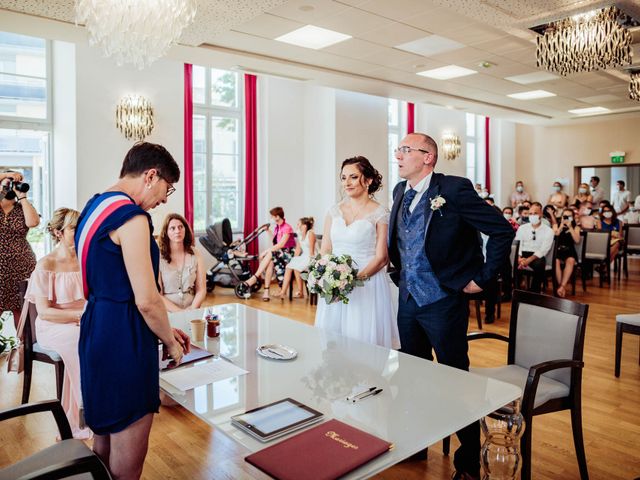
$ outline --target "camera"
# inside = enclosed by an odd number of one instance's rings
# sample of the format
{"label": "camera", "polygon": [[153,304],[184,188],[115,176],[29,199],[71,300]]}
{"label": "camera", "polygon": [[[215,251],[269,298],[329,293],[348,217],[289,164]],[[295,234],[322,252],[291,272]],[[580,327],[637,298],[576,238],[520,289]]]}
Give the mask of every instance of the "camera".
{"label": "camera", "polygon": [[16,190],[22,193],[25,193],[29,191],[30,187],[30,185],[24,182],[19,182],[12,179],[9,180],[11,181],[7,184],[2,186],[2,188],[5,192],[9,192],[15,189]]}

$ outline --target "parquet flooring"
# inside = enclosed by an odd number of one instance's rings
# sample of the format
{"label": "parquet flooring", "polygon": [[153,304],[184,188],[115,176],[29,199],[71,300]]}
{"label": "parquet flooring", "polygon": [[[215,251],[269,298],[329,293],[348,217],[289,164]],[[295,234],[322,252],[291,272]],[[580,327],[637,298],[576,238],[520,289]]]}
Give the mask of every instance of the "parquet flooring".
{"label": "parquet flooring", "polygon": [[[640,476],[640,373],[638,336],[626,335],[624,339],[621,378],[614,377],[615,314],[640,312],[640,258],[632,258],[628,280],[623,279],[601,289],[594,281],[589,282],[587,292],[583,293],[579,287],[574,300],[590,304],[585,345],[583,387],[583,420],[586,452],[591,479],[633,479]],[[144,479],[224,479],[265,478],[262,474],[242,460],[246,450],[179,407],[163,407],[155,419],[150,440],[150,447],[143,475]],[[533,429],[533,459],[532,475],[535,480],[579,479],[572,438],[569,411],[535,417]],[[56,431],[53,420],[44,413],[25,418],[0,423],[0,467],[10,464],[55,442]],[[451,457],[443,457],[440,443],[429,449],[429,461],[400,463],[376,477],[387,480],[449,479],[452,472]],[[313,325],[315,309],[304,300],[262,302],[257,296],[246,303],[252,306]],[[506,361],[506,344],[489,340],[471,343],[471,365],[492,367]],[[19,404],[22,382],[21,376],[6,373],[6,361],[4,357],[0,361],[0,409]],[[34,401],[55,397],[53,368],[36,362],[31,397]],[[503,303],[502,318],[485,327],[486,331],[508,334],[509,305]],[[216,289],[215,294],[208,296],[207,304],[219,304],[237,301],[230,290]],[[469,330],[475,330],[473,311]],[[456,448],[457,440],[452,438],[452,451]]]}

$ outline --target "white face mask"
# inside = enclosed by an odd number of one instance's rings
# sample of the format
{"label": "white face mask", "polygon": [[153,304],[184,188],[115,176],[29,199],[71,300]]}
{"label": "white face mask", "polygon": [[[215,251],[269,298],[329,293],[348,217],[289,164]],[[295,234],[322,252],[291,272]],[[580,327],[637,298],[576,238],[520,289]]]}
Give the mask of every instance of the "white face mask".
{"label": "white face mask", "polygon": [[516,188],[517,191],[521,193],[522,191],[523,193],[524,188],[522,187],[524,186],[518,185]]}
{"label": "white face mask", "polygon": [[510,220],[512,218],[512,214],[506,213],[503,214],[503,215],[506,220]]}
{"label": "white face mask", "polygon": [[587,193],[587,189],[583,188],[579,188],[579,190],[578,190],[580,194],[585,194]]}
{"label": "white face mask", "polygon": [[479,196],[484,199],[488,197],[489,195],[489,193],[484,191],[479,193]]}
{"label": "white face mask", "polygon": [[588,216],[591,215],[592,211],[593,210],[589,208],[585,208],[584,211],[584,215]]}
{"label": "white face mask", "polygon": [[602,215],[606,218],[612,218],[613,216],[613,212],[609,211],[606,211],[605,213],[604,211]]}
{"label": "white face mask", "polygon": [[534,225],[536,225],[540,223],[540,216],[538,215],[529,215],[529,222]]}
{"label": "white face mask", "polygon": [[554,186],[553,189],[555,192],[559,192],[561,191],[561,187],[559,186]]}

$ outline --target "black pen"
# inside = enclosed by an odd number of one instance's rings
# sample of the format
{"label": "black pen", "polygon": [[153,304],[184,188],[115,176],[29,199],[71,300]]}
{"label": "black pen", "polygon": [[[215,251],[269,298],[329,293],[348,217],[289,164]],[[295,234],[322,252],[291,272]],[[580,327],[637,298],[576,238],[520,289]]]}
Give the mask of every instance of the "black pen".
{"label": "black pen", "polygon": [[371,396],[374,396],[382,392],[383,390],[384,389],[380,388],[376,390],[368,393],[364,395],[353,399],[354,404],[357,401],[367,398]]}
{"label": "black pen", "polygon": [[377,389],[377,388],[378,387],[374,386],[367,389],[366,390],[354,395],[346,397],[347,401],[354,401],[354,402],[359,398]]}

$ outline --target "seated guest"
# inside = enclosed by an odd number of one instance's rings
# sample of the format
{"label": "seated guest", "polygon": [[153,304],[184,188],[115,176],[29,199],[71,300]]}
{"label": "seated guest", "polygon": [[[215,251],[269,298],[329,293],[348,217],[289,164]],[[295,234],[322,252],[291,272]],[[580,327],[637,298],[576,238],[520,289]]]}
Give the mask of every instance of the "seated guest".
{"label": "seated guest", "polygon": [[525,205],[521,205],[518,209],[518,224],[521,225],[525,224],[529,222],[529,207]]}
{"label": "seated guest", "polygon": [[610,260],[613,261],[617,255],[620,249],[620,245],[623,240],[622,237],[623,222],[617,218],[617,214],[613,207],[609,204],[604,206],[601,216],[600,225],[601,230],[605,232],[611,232],[611,239]]}
{"label": "seated guest", "polygon": [[296,244],[293,229],[285,220],[284,211],[281,207],[275,207],[270,210],[271,220],[275,225],[273,235],[273,246],[260,253],[260,264],[254,275],[253,275],[244,283],[246,287],[250,287],[259,281],[258,277],[264,273],[264,284],[263,301],[270,301],[269,289],[273,274],[275,273],[277,278],[281,275],[283,279],[286,266],[292,258]]}
{"label": "seated guest", "polygon": [[513,208],[511,207],[505,207],[502,211],[504,217],[510,224],[514,230],[515,231],[519,230],[518,229],[519,225],[515,219],[513,217]]}
{"label": "seated guest", "polygon": [[304,289],[302,279],[300,272],[306,271],[311,258],[315,254],[316,246],[316,237],[313,229],[314,221],[313,217],[302,217],[299,221],[297,227],[297,242],[295,251],[295,255],[287,265],[284,278],[279,296],[283,300],[291,281],[292,275],[295,275],[298,290],[294,295],[295,298],[304,298]]}
{"label": "seated guest", "polygon": [[550,196],[547,203],[554,205],[557,209],[565,208],[569,202],[569,198],[567,194],[563,192],[563,188],[561,183],[556,181],[553,185],[553,192]]}
{"label": "seated guest", "polygon": [[515,239],[520,241],[520,248],[521,254],[518,260],[518,269],[522,270],[528,267],[533,270],[533,277],[531,285],[531,292],[540,293],[544,277],[546,262],[545,257],[553,245],[554,234],[553,230],[541,222],[542,212],[542,205],[537,202],[533,202],[529,212],[529,223],[522,225],[516,233]]}
{"label": "seated guest", "polygon": [[38,344],[44,349],[54,351],[59,354],[64,363],[64,376],[61,402],[75,438],[84,439],[92,438],[91,429],[80,426],[80,410],[82,406],[82,397],[80,385],[80,372],[78,350],[78,343],[80,331],[79,324],[85,303],[79,262],[75,252],[74,238],[79,212],[65,207],[55,210],[47,228],[56,247],[50,253],[39,260],[31,276],[24,300],[35,303],[38,313],[35,325]]}
{"label": "seated guest", "polygon": [[608,200],[604,199],[606,200],[602,200],[599,202],[599,206],[597,214],[597,218],[601,220],[602,220],[602,213],[605,206],[608,206],[613,208],[611,204]]}
{"label": "seated guest", "polygon": [[510,199],[511,203],[511,207],[514,208],[523,204],[523,202],[531,200],[530,195],[524,190],[524,186],[522,181],[517,181],[516,184],[515,191],[511,195]]}
{"label": "seated guest", "polygon": [[579,186],[577,195],[574,197],[573,202],[574,203],[580,202],[580,204],[587,202],[592,202],[593,198],[590,192],[589,185],[585,183],[581,183]]}
{"label": "seated guest", "polygon": [[560,210],[556,210],[554,205],[549,204],[544,207],[543,211],[543,215],[542,222],[546,225],[553,228],[553,226],[557,224],[557,215]]}
{"label": "seated guest", "polygon": [[176,213],[171,213],[166,216],[159,238],[161,258],[160,263],[160,282],[162,297],[167,311],[174,312],[200,308],[207,295],[206,286],[206,274],[201,255],[194,247],[194,236],[191,228],[184,217]]}
{"label": "seated guest", "polygon": [[582,229],[599,229],[599,222],[593,215],[593,205],[591,201],[587,201],[582,203],[579,212],[578,223]]}
{"label": "seated guest", "polygon": [[562,213],[561,222],[555,225],[553,229],[558,243],[556,258],[555,272],[558,285],[556,294],[563,299],[566,295],[566,287],[571,277],[573,271],[578,260],[578,254],[575,247],[580,241],[580,229],[575,220],[574,212],[569,209],[565,209]]}
{"label": "seated guest", "polygon": [[488,195],[485,197],[483,197],[487,203],[491,206],[495,207],[495,201],[493,197],[493,196]]}

